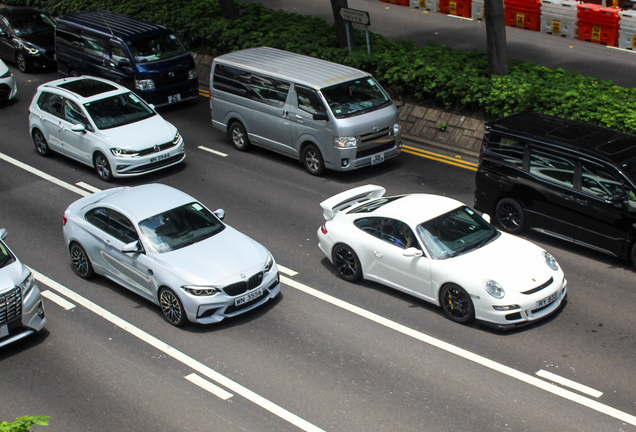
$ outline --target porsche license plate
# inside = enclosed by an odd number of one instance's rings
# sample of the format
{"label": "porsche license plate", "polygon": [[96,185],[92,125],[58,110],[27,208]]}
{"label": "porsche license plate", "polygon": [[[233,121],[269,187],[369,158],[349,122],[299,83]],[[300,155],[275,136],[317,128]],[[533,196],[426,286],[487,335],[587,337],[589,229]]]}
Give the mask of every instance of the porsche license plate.
{"label": "porsche license plate", "polygon": [[259,297],[263,294],[263,288],[259,288],[259,289],[253,291],[243,296],[236,299],[235,300],[235,306],[239,306],[250,301],[255,299]]}
{"label": "porsche license plate", "polygon": [[150,162],[156,162],[161,160],[166,159],[170,157],[169,153],[165,153],[165,154],[160,155],[150,158]]}
{"label": "porsche license plate", "polygon": [[376,154],[371,157],[371,165],[375,165],[384,162],[384,153],[378,153],[380,154]]}
{"label": "porsche license plate", "polygon": [[173,103],[181,101],[181,95],[179,94],[175,94],[177,95],[172,95],[168,96],[168,103]]}
{"label": "porsche license plate", "polygon": [[546,306],[556,301],[560,297],[560,293],[561,291],[560,290],[556,292],[545,298],[541,300],[537,301],[536,307],[538,308]]}

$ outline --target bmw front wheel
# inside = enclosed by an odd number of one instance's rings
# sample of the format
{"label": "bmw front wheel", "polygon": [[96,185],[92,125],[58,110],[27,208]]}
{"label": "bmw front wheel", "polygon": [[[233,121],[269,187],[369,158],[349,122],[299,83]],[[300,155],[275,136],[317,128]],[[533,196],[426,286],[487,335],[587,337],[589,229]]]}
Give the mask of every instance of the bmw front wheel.
{"label": "bmw front wheel", "polygon": [[161,308],[165,318],[171,324],[178,327],[185,325],[188,321],[182,303],[176,294],[171,289],[164,287],[159,292],[159,299]]}

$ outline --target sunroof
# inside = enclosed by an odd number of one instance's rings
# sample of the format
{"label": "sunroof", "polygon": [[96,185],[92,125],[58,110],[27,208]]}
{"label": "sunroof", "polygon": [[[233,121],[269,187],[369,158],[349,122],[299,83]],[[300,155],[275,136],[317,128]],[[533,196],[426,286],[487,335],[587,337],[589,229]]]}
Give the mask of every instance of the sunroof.
{"label": "sunroof", "polygon": [[81,79],[79,80],[75,80],[63,83],[58,86],[78,94],[83,97],[89,97],[118,89],[115,86],[104,82],[92,79]]}
{"label": "sunroof", "polygon": [[627,150],[633,150],[636,145],[636,139],[631,137],[626,137],[618,139],[603,144],[597,147],[597,150],[609,155],[613,155]]}
{"label": "sunroof", "polygon": [[578,124],[571,124],[550,131],[546,133],[546,135],[555,137],[561,139],[571,141],[577,140],[598,131],[598,129],[586,125]]}

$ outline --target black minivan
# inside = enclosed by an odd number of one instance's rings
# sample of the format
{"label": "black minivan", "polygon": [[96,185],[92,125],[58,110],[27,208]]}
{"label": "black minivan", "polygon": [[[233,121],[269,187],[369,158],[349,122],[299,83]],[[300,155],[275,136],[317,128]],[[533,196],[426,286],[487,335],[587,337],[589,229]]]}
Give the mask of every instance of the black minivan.
{"label": "black minivan", "polygon": [[149,103],[160,106],[198,97],[198,82],[196,69],[192,55],[171,30],[165,27],[109,11],[94,10],[76,12],[61,16],[56,20],[55,47],[58,70],[62,77],[70,76],[89,75],[105,78],[129,88]]}
{"label": "black minivan", "polygon": [[486,123],[486,130],[481,149],[479,167],[476,175],[475,208],[492,215],[504,231],[517,234],[528,228],[598,250],[620,258],[630,260],[636,265],[636,137],[605,128],[534,112],[524,112]]}

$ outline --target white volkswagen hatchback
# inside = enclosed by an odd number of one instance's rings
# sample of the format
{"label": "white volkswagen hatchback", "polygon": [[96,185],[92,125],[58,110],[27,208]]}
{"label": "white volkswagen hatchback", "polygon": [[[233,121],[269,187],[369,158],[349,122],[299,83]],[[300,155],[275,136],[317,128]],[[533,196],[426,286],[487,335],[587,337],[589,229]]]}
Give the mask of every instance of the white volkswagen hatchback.
{"label": "white volkswagen hatchback", "polygon": [[470,208],[451,198],[426,194],[414,194],[384,197],[385,189],[379,186],[367,185],[343,192],[321,203],[325,222],[318,230],[319,247],[335,266],[339,276],[348,281],[365,279],[381,283],[442,307],[445,314],[454,322],[467,323],[475,319],[500,329],[518,327],[546,317],[558,309],[567,297],[567,283],[562,270],[551,254],[530,242],[497,230],[483,217]]}
{"label": "white volkswagen hatchback", "polygon": [[37,152],[43,156],[48,156],[52,150],[95,168],[101,180],[111,181],[113,177],[129,177],[151,172],[177,164],[185,158],[185,149],[183,140],[175,127],[164,119],[150,106],[130,90],[113,82],[95,77],[83,76],[56,80],[39,86],[29,109],[29,127]]}
{"label": "white volkswagen hatchback", "polygon": [[206,324],[241,314],[259,306],[278,295],[280,288],[278,269],[275,260],[264,246],[222,222],[225,212],[220,209],[212,212],[192,197],[174,188],[159,183],[133,187],[122,187],[105,190],[80,199],[69,206],[63,215],[63,232],[75,273],[83,278],[90,278],[96,273],[110,279],[160,306],[166,319],[175,326],[180,326],[189,321]]}

